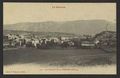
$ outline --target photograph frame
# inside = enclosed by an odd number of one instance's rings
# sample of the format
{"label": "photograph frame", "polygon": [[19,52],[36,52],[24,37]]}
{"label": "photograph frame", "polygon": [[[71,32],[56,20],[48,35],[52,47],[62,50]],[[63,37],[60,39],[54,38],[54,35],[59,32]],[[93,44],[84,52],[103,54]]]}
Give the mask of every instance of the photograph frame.
{"label": "photograph frame", "polygon": [[[71,74],[73,75],[69,74],[62,75],[58,74],[44,75],[45,74],[41,75],[28,75],[30,74],[26,75],[16,75],[18,74],[12,75],[3,75],[3,54],[4,53],[0,53],[2,55],[1,60],[1,65],[0,63],[1,67],[1,70],[2,68],[1,73],[1,77],[8,78],[19,78],[19,77],[23,78],[28,77],[29,78],[30,77],[31,78],[36,77],[34,78],[43,77],[47,77],[45,78],[49,77],[53,78],[53,77],[57,78],[55,77],[61,77],[65,78],[68,77],[72,78],[76,77],[87,78],[102,78],[100,77],[105,78],[119,78],[119,67],[120,69],[119,62],[119,56],[118,55],[120,54],[119,51],[120,51],[118,47],[120,46],[120,44],[119,39],[120,41],[119,36],[119,30],[120,32],[119,23],[119,19],[120,21],[119,17],[120,15],[118,14],[119,12],[119,10],[118,10],[120,6],[118,6],[119,5],[119,1],[109,0],[98,0],[100,1],[96,0],[88,0],[90,1],[87,0],[83,1],[85,0],[77,1],[78,0],[72,1],[52,1],[48,0],[44,1],[36,0],[32,1],[34,0],[28,0],[30,1],[26,0],[22,1],[23,0],[5,0],[3,1],[1,7],[2,5],[1,10],[3,11],[3,3],[5,2],[9,3],[7,2],[14,2],[12,3],[16,2],[14,3],[19,2],[25,3],[24,2],[26,3],[29,2],[33,3],[31,2],[35,3],[39,2],[52,3],[56,3],[61,2],[59,3],[63,2],[61,3],[67,3],[65,2],[70,3],[77,3],[75,2],[80,3],[78,2],[85,3],[116,3],[117,5],[117,8],[116,6],[117,10],[117,13],[116,11],[117,15],[117,19],[116,17],[117,21],[116,20],[117,24],[117,75],[91,75],[87,74],[89,75],[85,74],[87,75],[81,74],[83,75],[79,74],[81,75],[76,74],[78,75],[74,74],[75,75]],[[2,30],[0,30],[2,34],[1,35],[1,43],[3,43],[2,36],[3,38],[3,12],[1,13],[2,17],[1,20],[2,18],[2,20],[0,24],[1,24],[1,28],[0,29]],[[1,44],[1,51],[3,52],[3,47]]]}

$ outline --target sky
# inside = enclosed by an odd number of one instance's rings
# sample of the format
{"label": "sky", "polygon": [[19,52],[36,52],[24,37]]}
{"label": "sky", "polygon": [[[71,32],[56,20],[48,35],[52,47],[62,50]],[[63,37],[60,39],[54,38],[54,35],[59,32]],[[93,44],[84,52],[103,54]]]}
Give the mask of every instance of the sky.
{"label": "sky", "polygon": [[[64,21],[81,20],[92,20],[96,19],[105,20],[113,22],[116,22],[116,3],[14,3],[10,2],[12,3],[4,3],[3,8],[3,14],[4,14],[3,18],[4,24],[11,24],[25,22],[35,22],[52,21]],[[54,7],[62,7],[60,8],[52,8]]]}

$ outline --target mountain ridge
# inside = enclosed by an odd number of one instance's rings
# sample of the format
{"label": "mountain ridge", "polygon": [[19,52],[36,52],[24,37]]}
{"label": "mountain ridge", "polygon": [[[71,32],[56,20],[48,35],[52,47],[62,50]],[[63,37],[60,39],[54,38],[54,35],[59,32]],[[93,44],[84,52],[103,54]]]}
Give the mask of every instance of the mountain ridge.
{"label": "mountain ridge", "polygon": [[12,24],[4,25],[3,29],[6,30],[18,30],[27,31],[42,32],[61,32],[66,33],[81,34],[88,34],[92,35],[91,34],[93,35],[102,31],[106,30],[106,26],[107,28],[107,29],[112,31],[116,31],[116,27],[114,23],[104,20],[77,20],[73,21],[64,21],[60,22],[62,21],[58,22],[54,21],[38,22],[27,22]]}

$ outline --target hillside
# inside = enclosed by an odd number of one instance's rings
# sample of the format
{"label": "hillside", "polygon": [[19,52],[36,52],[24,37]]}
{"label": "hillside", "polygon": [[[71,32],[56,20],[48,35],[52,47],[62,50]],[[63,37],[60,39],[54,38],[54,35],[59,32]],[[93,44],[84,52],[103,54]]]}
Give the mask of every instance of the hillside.
{"label": "hillside", "polygon": [[109,22],[104,20],[78,20],[74,21],[70,21],[58,22],[53,21],[41,22],[30,22],[18,23],[14,24],[4,25],[4,30],[13,30],[26,31],[41,32],[58,32],[67,33],[78,34],[82,35],[84,34],[88,34],[93,35],[102,31],[105,31],[106,29],[106,25],[107,27],[107,29],[111,31],[115,31],[116,28],[114,23]]}

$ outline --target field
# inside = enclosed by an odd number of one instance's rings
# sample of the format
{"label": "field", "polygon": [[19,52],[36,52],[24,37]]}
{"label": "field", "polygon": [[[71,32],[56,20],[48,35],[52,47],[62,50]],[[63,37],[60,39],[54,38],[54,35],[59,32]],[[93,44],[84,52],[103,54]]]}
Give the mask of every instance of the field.
{"label": "field", "polygon": [[116,52],[107,52],[103,50],[97,49],[49,49],[43,50],[45,49],[26,48],[17,48],[11,49],[12,48],[8,49],[4,49],[3,56],[3,62],[4,64],[3,69],[4,69],[3,73],[6,74],[116,74]]}
{"label": "field", "polygon": [[98,49],[48,49],[44,50],[44,49],[26,48],[20,48],[16,49],[12,49],[4,50],[3,56],[4,64],[4,65],[17,64],[34,63],[39,64],[43,64],[53,66],[64,66],[68,65],[73,66],[79,66],[83,65],[81,66],[94,65],[104,65],[108,64],[108,65],[112,64],[116,64],[116,53],[114,52],[106,52],[102,50]]}

